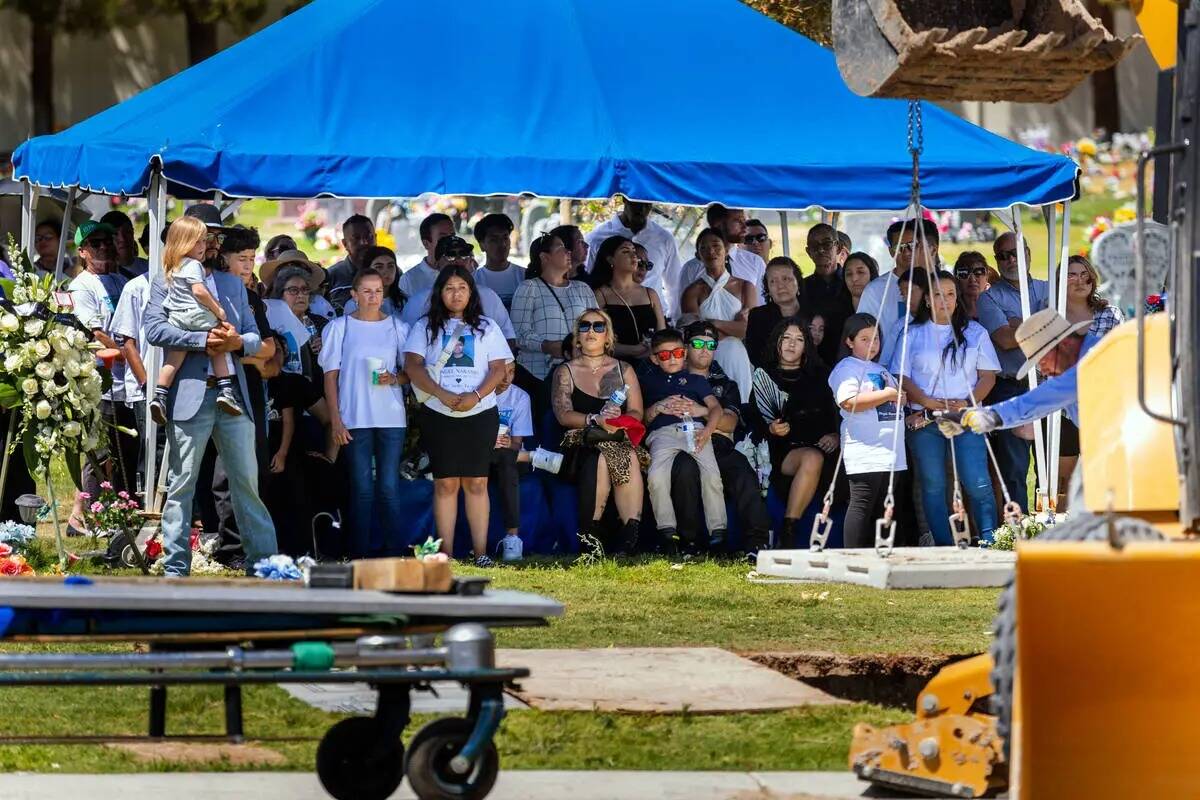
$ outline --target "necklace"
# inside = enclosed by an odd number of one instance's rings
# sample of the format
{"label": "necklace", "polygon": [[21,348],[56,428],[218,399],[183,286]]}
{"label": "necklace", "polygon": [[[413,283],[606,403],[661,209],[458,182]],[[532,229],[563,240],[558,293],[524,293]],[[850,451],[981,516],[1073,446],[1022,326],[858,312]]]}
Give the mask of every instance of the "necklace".
{"label": "necklace", "polygon": [[[606,356],[602,355],[598,356],[593,356],[581,355],[581,359],[583,359],[583,365],[589,368],[590,371],[593,376],[597,374],[600,369],[605,365]],[[599,359],[599,363],[594,366],[587,359]]]}

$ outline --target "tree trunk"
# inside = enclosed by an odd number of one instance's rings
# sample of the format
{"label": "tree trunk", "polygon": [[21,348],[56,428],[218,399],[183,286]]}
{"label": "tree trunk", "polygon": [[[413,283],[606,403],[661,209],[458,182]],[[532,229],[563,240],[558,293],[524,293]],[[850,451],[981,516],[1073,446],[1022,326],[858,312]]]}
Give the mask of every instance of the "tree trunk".
{"label": "tree trunk", "polygon": [[[1120,130],[1120,109],[1116,67],[1093,73],[1091,78],[1093,101],[1093,127],[1105,130],[1109,137]],[[1089,10],[1110,32],[1114,31],[1113,9],[1109,4],[1092,1],[1089,5]]]}
{"label": "tree trunk", "polygon": [[53,58],[54,54],[54,26],[46,22],[33,19],[31,37],[30,89],[33,114],[33,135],[51,134],[55,131]]}
{"label": "tree trunk", "polygon": [[186,21],[189,64],[194,65],[208,58],[216,53],[218,48],[217,35],[217,23],[203,21],[189,6],[185,6],[184,10]]}

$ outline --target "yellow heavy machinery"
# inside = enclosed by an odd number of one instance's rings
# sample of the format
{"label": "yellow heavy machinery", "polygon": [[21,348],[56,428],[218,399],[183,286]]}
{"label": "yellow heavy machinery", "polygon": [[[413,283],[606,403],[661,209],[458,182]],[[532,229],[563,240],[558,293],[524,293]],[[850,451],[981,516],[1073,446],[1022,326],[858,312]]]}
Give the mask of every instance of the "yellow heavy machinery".
{"label": "yellow heavy machinery", "polygon": [[[1196,730],[1200,730],[1200,639],[1200,547],[1194,546],[1200,529],[1200,0],[1128,0],[1159,66],[1175,68],[1170,129],[1158,131],[1159,144],[1139,161],[1138,215],[1143,215],[1142,174],[1150,160],[1170,175],[1166,186],[1173,251],[1167,284],[1168,312],[1130,321],[1104,338],[1079,365],[1082,511],[1018,548],[1014,580],[1001,596],[990,653],[949,666],[932,679],[917,699],[916,722],[877,730],[861,724],[855,731],[849,765],[863,780],[933,796],[978,797],[1004,788],[1018,798],[1200,798],[1200,770],[1194,766]],[[833,0],[834,45],[844,80],[862,95],[961,100],[1041,100],[1060,98],[1088,73],[1115,63],[1131,44],[1116,40],[1074,0]],[[1144,269],[1139,269],[1139,295],[1145,297]]]}

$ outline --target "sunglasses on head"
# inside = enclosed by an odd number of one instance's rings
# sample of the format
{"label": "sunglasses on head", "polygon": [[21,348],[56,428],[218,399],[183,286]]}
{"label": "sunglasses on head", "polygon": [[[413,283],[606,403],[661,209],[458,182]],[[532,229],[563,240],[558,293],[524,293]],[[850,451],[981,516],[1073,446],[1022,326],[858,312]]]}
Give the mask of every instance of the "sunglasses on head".
{"label": "sunglasses on head", "polygon": [[686,354],[686,350],[682,347],[671,349],[667,349],[658,351],[654,354],[660,362],[666,362],[673,359],[683,359]]}
{"label": "sunglasses on head", "polygon": [[597,333],[605,333],[607,329],[607,322],[603,320],[583,320],[578,323],[577,330],[580,333],[586,333],[590,331]]}
{"label": "sunglasses on head", "polygon": [[693,338],[689,343],[692,348],[698,350],[706,349],[714,352],[718,344],[716,341],[702,338]]}
{"label": "sunglasses on head", "polygon": [[971,276],[979,277],[984,276],[987,272],[986,267],[980,267],[964,268],[957,270],[956,274],[958,278],[964,280]]}
{"label": "sunglasses on head", "polygon": [[764,243],[769,239],[768,234],[763,233],[761,234],[748,234],[744,236],[744,243],[757,244]]}
{"label": "sunglasses on head", "polygon": [[653,268],[654,264],[653,262],[646,259],[639,259],[637,263],[638,268],[642,270],[648,271]]}

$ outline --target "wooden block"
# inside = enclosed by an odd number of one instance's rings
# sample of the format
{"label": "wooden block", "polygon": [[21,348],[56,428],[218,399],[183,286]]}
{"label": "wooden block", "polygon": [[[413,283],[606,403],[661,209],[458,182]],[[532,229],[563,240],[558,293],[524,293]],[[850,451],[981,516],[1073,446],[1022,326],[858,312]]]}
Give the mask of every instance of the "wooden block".
{"label": "wooden block", "polygon": [[449,562],[433,563],[421,562],[414,558],[385,558],[354,561],[354,588],[394,592],[422,592],[427,593],[448,592],[453,584]]}

